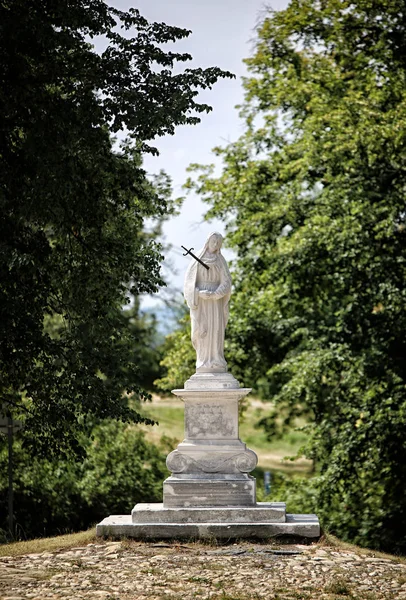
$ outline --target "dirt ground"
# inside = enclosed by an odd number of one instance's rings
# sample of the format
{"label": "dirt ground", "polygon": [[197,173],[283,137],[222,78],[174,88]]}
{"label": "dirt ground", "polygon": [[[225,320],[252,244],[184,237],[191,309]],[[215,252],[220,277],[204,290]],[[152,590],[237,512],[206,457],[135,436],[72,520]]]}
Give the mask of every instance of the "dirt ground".
{"label": "dirt ground", "polygon": [[180,600],[291,600],[295,599],[337,600],[347,598],[355,600],[406,600],[406,565],[403,559],[374,554],[355,547],[343,548],[323,542],[311,545],[293,544],[278,545],[274,543],[242,543],[220,546],[198,543],[146,543],[130,541],[110,542],[96,540],[76,547],[0,558],[0,600],[44,599],[65,600],[98,599],[109,600],[151,600],[155,599]]}

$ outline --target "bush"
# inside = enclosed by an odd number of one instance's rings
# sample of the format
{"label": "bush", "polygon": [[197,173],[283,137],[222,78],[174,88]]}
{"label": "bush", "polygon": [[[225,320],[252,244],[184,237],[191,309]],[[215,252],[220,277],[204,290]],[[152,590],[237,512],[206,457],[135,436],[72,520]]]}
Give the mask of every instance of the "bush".
{"label": "bush", "polygon": [[[92,436],[85,444],[84,460],[52,459],[33,457],[23,448],[23,439],[18,437],[14,443],[13,460],[14,494],[14,513],[16,537],[20,539],[77,531],[88,527],[110,514],[128,514],[136,502],[154,502],[162,500],[162,482],[167,474],[163,449],[146,441],[144,433],[135,427],[120,422],[106,421],[94,427]],[[7,513],[8,491],[7,468],[7,445],[4,437],[0,441],[0,510],[2,517],[0,523],[3,541],[8,537]]]}

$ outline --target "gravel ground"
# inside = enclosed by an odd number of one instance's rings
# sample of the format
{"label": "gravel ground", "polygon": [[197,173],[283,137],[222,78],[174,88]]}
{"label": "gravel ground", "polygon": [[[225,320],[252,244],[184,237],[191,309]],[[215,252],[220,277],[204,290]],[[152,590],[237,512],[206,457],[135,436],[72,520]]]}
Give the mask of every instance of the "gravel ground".
{"label": "gravel ground", "polygon": [[62,551],[0,558],[0,600],[44,599],[65,600],[98,599],[109,600],[157,599],[178,600],[275,600],[308,599],[327,600],[352,599],[379,600],[406,599],[406,564],[393,558],[375,557],[369,553],[349,551],[324,545],[275,545],[244,543],[216,547],[200,544],[158,544],[125,541],[117,542],[92,543],[85,546]]}

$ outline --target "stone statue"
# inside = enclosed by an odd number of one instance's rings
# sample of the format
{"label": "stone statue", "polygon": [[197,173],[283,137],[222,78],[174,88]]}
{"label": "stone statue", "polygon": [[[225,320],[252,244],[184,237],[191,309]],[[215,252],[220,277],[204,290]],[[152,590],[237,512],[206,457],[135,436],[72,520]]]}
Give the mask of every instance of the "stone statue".
{"label": "stone statue", "polygon": [[185,382],[184,387],[171,392],[185,403],[185,437],[167,457],[166,463],[171,475],[163,482],[163,504],[137,503],[130,515],[112,515],[97,526],[97,535],[121,537],[125,535],[141,539],[153,539],[165,537],[232,539],[259,537],[268,540],[276,535],[284,534],[318,537],[321,531],[316,515],[286,515],[286,503],[256,502],[256,479],[248,474],[257,466],[257,455],[239,438],[239,403],[251,390],[240,385],[227,368],[224,358],[224,336],[228,318],[231,289],[231,279],[227,264],[221,253],[222,237],[219,233],[211,233],[202,250],[196,255],[182,246],[192,258],[185,277],[184,294],[190,310],[192,325],[192,342],[197,354],[197,371]]}
{"label": "stone statue", "polygon": [[231,278],[227,263],[221,253],[223,238],[220,233],[214,232],[209,235],[204,246],[197,255],[200,260],[210,268],[208,270],[196,260],[192,260],[186,272],[184,288],[184,295],[190,311],[192,330],[192,343],[197,355],[196,366],[196,373],[223,373],[227,371],[227,364],[224,358],[224,338],[229,312],[229,301],[231,293]]}

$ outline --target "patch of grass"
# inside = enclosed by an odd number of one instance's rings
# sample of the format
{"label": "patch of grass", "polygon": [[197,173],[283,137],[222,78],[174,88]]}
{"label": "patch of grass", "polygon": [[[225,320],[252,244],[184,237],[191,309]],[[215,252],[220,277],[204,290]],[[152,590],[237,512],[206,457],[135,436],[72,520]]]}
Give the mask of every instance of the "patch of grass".
{"label": "patch of grass", "polygon": [[328,583],[324,588],[324,591],[328,593],[334,594],[340,596],[351,596],[351,589],[349,585],[343,578],[338,578]]}
{"label": "patch of grass", "polygon": [[391,559],[399,563],[406,564],[406,556],[391,555],[387,553],[360,547],[350,543],[341,540],[335,536],[325,531],[319,541],[314,546],[316,549],[321,547],[322,548],[327,547],[355,553],[359,555],[365,555],[371,557]]}
{"label": "patch of grass", "polygon": [[190,583],[206,584],[210,584],[211,582],[209,578],[198,576],[193,576],[189,578],[186,580]]}
{"label": "patch of grass", "polygon": [[78,546],[83,546],[89,543],[93,543],[97,540],[94,527],[86,531],[77,533],[48,538],[40,538],[27,541],[16,542],[8,544],[0,545],[0,556],[20,556],[26,554],[32,554],[46,552],[54,552],[60,550],[69,549]]}
{"label": "patch of grass", "polygon": [[248,445],[253,445],[259,450],[270,452],[275,451],[279,453],[283,456],[295,454],[298,449],[306,441],[307,436],[304,432],[292,430],[288,432],[281,438],[274,441],[269,441],[265,433],[262,428],[259,429],[255,427],[256,423],[270,411],[270,408],[264,403],[261,409],[248,408],[240,425],[240,435]]}
{"label": "patch of grass", "polygon": [[152,402],[141,406],[141,411],[143,415],[159,422],[159,425],[149,426],[140,426],[145,432],[148,440],[158,444],[162,436],[167,436],[175,439],[178,444],[184,437],[184,412],[183,403],[179,402],[179,406],[170,406],[168,401],[159,399]]}

